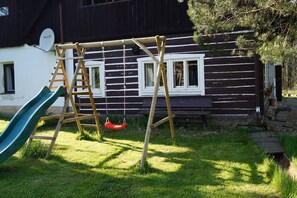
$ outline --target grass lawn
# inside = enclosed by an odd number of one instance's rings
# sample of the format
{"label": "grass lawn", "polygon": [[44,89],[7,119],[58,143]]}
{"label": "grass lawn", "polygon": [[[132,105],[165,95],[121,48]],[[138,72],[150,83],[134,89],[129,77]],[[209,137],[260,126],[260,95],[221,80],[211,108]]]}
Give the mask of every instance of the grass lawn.
{"label": "grass lawn", "polygon": [[[63,127],[59,135],[50,160],[38,158],[21,157],[20,151],[0,165],[0,197],[254,197],[279,197],[279,192],[270,184],[269,162],[257,149],[248,136],[246,130],[236,129],[214,133],[207,133],[203,131],[193,131],[181,129],[176,131],[176,145],[173,146],[170,140],[170,132],[166,129],[161,129],[153,132],[150,141],[148,155],[149,168],[145,174],[139,172],[138,168],[142,150],[145,130],[140,130],[132,126],[125,130],[114,132],[107,131],[103,134],[105,142],[77,140],[76,128],[71,125]],[[44,134],[53,133],[54,126],[41,126],[38,132]],[[9,122],[0,119],[0,132]]]}

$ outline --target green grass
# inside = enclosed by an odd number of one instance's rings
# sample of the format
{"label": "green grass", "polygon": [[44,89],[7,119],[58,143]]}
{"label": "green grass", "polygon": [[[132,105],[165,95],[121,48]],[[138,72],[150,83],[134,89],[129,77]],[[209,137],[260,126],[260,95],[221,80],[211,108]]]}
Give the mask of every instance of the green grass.
{"label": "green grass", "polygon": [[[134,127],[116,132],[105,130],[103,142],[82,140],[77,140],[76,128],[72,125],[67,125],[62,128],[50,159],[22,157],[20,151],[0,165],[0,191],[1,197],[276,197],[280,195],[274,186],[270,185],[271,179],[271,174],[264,156],[257,149],[248,136],[246,130],[239,129],[212,131],[189,131],[182,129],[176,131],[176,142],[173,147],[170,138],[170,132],[164,128],[153,132],[150,141],[147,162],[148,171],[144,174],[138,170],[143,146],[144,134],[144,129]],[[43,125],[39,127],[38,134],[53,134],[54,126]],[[0,129],[3,129],[8,122],[0,119]]]}
{"label": "green grass", "polygon": [[284,148],[285,152],[288,156],[295,166],[296,168],[297,166],[297,136],[294,135],[282,134],[279,137],[279,138]]}
{"label": "green grass", "polygon": [[288,98],[296,98],[297,94],[297,91],[295,90],[282,90],[282,96]]}

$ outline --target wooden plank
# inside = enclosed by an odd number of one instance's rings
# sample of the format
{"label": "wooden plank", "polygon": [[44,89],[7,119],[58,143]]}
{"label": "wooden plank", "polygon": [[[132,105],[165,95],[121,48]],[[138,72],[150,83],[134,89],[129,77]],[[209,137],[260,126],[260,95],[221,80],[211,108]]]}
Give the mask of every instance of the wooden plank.
{"label": "wooden plank", "polygon": [[[46,120],[57,119],[61,117],[61,114],[55,114],[57,115],[52,115],[40,117],[42,118],[40,119],[45,121]],[[65,117],[69,116],[73,116],[75,114],[72,112],[67,112],[69,113],[65,113]]]}
{"label": "wooden plank", "polygon": [[[193,97],[179,96],[177,97],[172,97],[171,100],[171,107],[174,108],[195,108],[208,107],[212,107],[212,98],[208,97],[196,97],[198,98]],[[166,106],[165,98],[161,97],[160,96],[157,100],[157,102],[156,107],[160,108],[161,107],[165,108]],[[143,107],[150,107],[151,102],[151,98],[149,98],[145,97],[144,99],[143,97]]]}
{"label": "wooden plank", "polygon": [[243,78],[241,79],[251,78],[255,78],[255,72],[253,71],[248,71],[246,72],[238,72],[234,73],[230,72],[219,72],[205,73],[205,79],[218,79],[216,80],[223,79],[230,79],[234,78],[238,79]]}
{"label": "wooden plank", "polygon": [[244,102],[237,102],[233,101],[235,102],[231,102],[215,103],[213,104],[213,108],[251,108],[255,107],[255,103],[256,105],[255,101],[253,102],[248,102],[250,101]]}
{"label": "wooden plank", "polygon": [[255,79],[237,79],[223,80],[219,80],[213,79],[215,80],[206,81],[205,83],[205,87],[208,88],[218,87],[237,86],[241,86],[254,85]]}
{"label": "wooden plank", "polygon": [[[168,116],[152,124],[152,127],[155,128],[156,128],[162,124],[168,121],[169,121],[170,117]],[[173,114],[170,116],[175,117],[175,115]],[[168,112],[164,113],[167,114],[167,113]]]}
{"label": "wooden plank", "polygon": [[229,71],[233,72],[238,71],[254,71],[255,69],[255,64],[253,63],[247,63],[249,64],[239,65],[241,64],[236,65],[232,65],[216,66],[206,66],[204,70],[206,72],[204,73],[219,72],[225,72]]}
{"label": "wooden plank", "polygon": [[87,91],[76,91],[78,92],[73,92],[70,94],[75,95],[89,95],[89,92]]}
{"label": "wooden plank", "polygon": [[82,56],[78,56],[80,57],[61,57],[55,59],[57,60],[73,60],[84,59],[84,57]]}
{"label": "wooden plank", "polygon": [[255,63],[254,59],[253,58],[243,57],[234,56],[232,57],[221,57],[214,59],[213,58],[209,59],[206,58],[204,61],[205,66],[212,64],[216,64],[229,63]]}
{"label": "wooden plank", "polygon": [[[84,49],[90,48],[94,48],[112,46],[122,46],[123,44],[128,45],[132,45],[136,43],[146,44],[147,43],[154,43],[155,41],[155,37],[145,37],[141,38],[135,38],[131,39],[115,40],[107,41],[95,42],[91,42],[72,44],[58,44],[58,47],[61,49],[75,49],[77,48],[77,44],[80,48],[86,48]],[[165,36],[160,36],[161,39],[165,38],[163,37]]]}
{"label": "wooden plank", "polygon": [[84,127],[91,127],[96,128],[98,126],[95,124],[80,124]]}
{"label": "wooden plank", "polygon": [[62,123],[63,123],[63,124],[72,122],[76,121],[80,120],[78,121],[86,119],[90,119],[94,117],[95,116],[91,114],[89,115],[80,116],[73,118],[64,119]]}
{"label": "wooden plank", "polygon": [[243,87],[227,88],[223,87],[221,88],[217,87],[215,88],[207,88],[205,91],[206,95],[209,94],[234,94],[232,93],[241,94],[254,94],[255,92],[255,87]]}
{"label": "wooden plank", "polygon": [[30,138],[35,139],[49,140],[52,140],[56,138],[49,136],[41,136],[31,135]]}
{"label": "wooden plank", "polygon": [[90,103],[75,103],[76,106],[81,107],[89,107],[93,105]]}

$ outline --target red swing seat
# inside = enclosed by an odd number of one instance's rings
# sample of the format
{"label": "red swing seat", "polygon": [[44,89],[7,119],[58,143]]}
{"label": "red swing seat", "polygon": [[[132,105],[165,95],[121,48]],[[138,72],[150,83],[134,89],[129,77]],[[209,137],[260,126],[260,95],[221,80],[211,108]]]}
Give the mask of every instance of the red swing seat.
{"label": "red swing seat", "polygon": [[120,125],[114,124],[112,122],[108,121],[105,123],[105,127],[112,130],[119,130],[123,129],[129,125],[127,124],[129,123],[125,122],[124,123]]}
{"label": "red swing seat", "polygon": [[127,124],[126,119],[124,116],[123,123],[121,124],[114,124],[110,121],[108,116],[107,116],[105,124],[105,127],[112,130],[119,130],[123,129],[128,126],[128,122]]}

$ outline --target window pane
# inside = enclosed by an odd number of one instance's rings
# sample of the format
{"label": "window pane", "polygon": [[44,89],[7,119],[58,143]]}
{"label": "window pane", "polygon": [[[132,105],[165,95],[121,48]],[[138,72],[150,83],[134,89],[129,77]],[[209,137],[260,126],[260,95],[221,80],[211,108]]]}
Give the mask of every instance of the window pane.
{"label": "window pane", "polygon": [[174,78],[174,87],[180,86],[184,86],[184,77],[183,62],[181,61],[177,62],[173,62]]}
{"label": "window pane", "polygon": [[[88,80],[89,78],[90,84],[92,87],[92,82],[91,84],[92,80],[90,77],[90,68],[87,67],[86,69]],[[82,85],[85,86],[87,85],[85,81],[84,80]],[[85,89],[85,88],[86,87],[82,88]]]}
{"label": "window pane", "polygon": [[92,88],[95,88],[100,89],[100,72],[99,67],[92,67],[92,79],[91,81],[92,85],[91,83]]}
{"label": "window pane", "polygon": [[0,17],[3,16],[8,16],[9,14],[9,8],[7,7],[0,7]]}
{"label": "window pane", "polygon": [[[167,73],[167,62],[164,62],[165,72],[166,75]],[[160,81],[160,86],[163,86],[163,82],[162,75]]]}
{"label": "window pane", "polygon": [[188,68],[189,74],[189,86],[198,86],[198,66],[197,61],[187,61]]}
{"label": "window pane", "polygon": [[145,87],[152,86],[154,86],[154,64],[152,63],[146,63],[144,64],[145,74]]}
{"label": "window pane", "polygon": [[12,64],[8,64],[4,65],[4,71],[5,89],[6,92],[13,92],[15,90],[14,77],[14,65]]}

